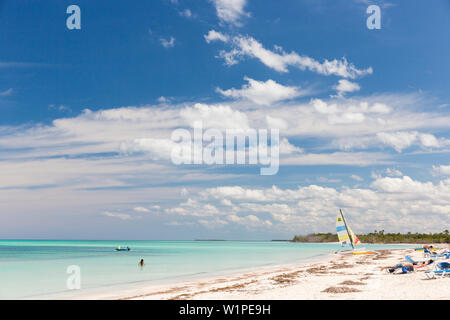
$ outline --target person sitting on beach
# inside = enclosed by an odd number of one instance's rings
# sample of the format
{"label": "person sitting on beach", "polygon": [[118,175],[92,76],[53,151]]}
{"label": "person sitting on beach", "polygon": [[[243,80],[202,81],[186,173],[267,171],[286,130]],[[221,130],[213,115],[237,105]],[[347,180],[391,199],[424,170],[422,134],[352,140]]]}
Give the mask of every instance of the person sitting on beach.
{"label": "person sitting on beach", "polygon": [[394,266],[390,266],[384,267],[381,268],[382,271],[388,269],[389,272],[392,273],[396,271],[397,269],[401,269],[405,268],[406,271],[414,271],[417,269],[422,268],[434,262],[432,259],[429,259],[429,260],[421,262],[409,263],[401,263]]}
{"label": "person sitting on beach", "polygon": [[436,253],[437,251],[436,247],[435,249],[433,245],[424,245],[423,248],[424,250],[428,250],[431,253]]}

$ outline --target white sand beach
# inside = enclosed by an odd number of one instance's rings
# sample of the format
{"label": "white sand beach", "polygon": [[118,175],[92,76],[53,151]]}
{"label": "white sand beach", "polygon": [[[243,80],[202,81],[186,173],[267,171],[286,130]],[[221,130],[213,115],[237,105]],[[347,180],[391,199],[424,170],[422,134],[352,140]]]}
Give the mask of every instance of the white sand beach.
{"label": "white sand beach", "polygon": [[150,299],[195,299],[199,300],[220,299],[236,299],[240,300],[251,299],[395,299],[401,300],[410,299],[422,300],[427,299],[450,300],[450,276],[429,280],[423,271],[432,270],[431,266],[406,274],[390,274],[385,271],[381,271],[381,267],[394,265],[406,262],[404,256],[409,255],[416,261],[424,261],[423,252],[410,249],[394,249],[392,250],[380,250],[375,255],[332,254],[314,262],[256,268],[249,271],[236,273],[230,275],[205,278],[179,282],[175,284],[147,286],[102,294],[77,296],[72,298],[79,299],[125,299],[129,300]]}

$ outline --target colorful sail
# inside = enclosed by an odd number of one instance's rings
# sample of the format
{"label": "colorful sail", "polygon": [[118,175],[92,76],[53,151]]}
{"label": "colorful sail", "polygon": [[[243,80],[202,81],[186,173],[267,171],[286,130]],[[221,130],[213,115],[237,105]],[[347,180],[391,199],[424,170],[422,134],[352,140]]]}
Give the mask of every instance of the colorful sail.
{"label": "colorful sail", "polygon": [[360,241],[351,229],[346,223],[343,216],[341,210],[336,219],[336,228],[339,241],[341,244],[341,246],[349,245],[349,243],[353,247],[362,243]]}
{"label": "colorful sail", "polygon": [[354,246],[356,245],[360,245],[361,243],[359,239],[357,237],[353,232],[349,226],[348,228],[349,232],[352,239],[351,239]]}
{"label": "colorful sail", "polygon": [[351,244],[351,241],[349,237],[349,234],[346,227],[342,216],[339,214],[336,219],[336,229],[339,241],[341,244],[341,246],[343,246]]}

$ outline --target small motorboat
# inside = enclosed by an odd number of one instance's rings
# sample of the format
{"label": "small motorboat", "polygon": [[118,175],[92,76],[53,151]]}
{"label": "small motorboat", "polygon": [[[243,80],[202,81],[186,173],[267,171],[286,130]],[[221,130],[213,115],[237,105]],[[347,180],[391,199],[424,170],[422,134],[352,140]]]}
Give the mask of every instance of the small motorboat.
{"label": "small motorboat", "polygon": [[129,251],[131,250],[128,246],[126,247],[117,246],[119,247],[115,248],[116,251]]}

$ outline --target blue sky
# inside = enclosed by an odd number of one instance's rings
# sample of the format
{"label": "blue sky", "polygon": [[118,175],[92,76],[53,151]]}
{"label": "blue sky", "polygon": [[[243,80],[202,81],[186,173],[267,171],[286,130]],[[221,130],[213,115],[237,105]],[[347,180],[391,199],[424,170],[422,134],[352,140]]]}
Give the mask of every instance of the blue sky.
{"label": "blue sky", "polygon": [[[3,177],[0,183],[0,237],[11,238],[188,239],[201,238],[250,239],[290,238],[294,234],[316,231],[333,231],[334,216],[341,206],[358,232],[380,229],[395,231],[439,231],[450,222],[450,162],[449,158],[450,82],[450,6],[449,2],[344,0],[333,1],[171,0],[138,1],[131,4],[120,1],[17,1],[0,1],[0,165]],[[261,177],[256,166],[174,166],[167,154],[171,132],[178,128],[191,128],[193,120],[202,120],[209,128],[249,127],[259,129],[280,126],[280,136],[285,142],[278,175]],[[366,26],[367,8],[371,3],[381,7],[381,30],[369,30]],[[81,30],[68,30],[66,8],[73,3],[81,8]]]}

